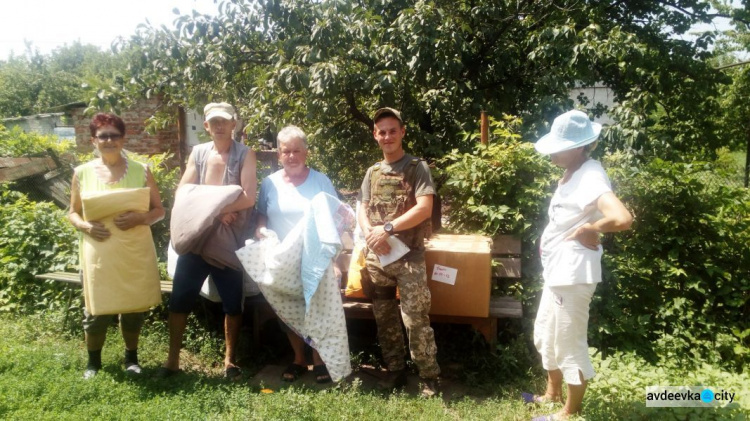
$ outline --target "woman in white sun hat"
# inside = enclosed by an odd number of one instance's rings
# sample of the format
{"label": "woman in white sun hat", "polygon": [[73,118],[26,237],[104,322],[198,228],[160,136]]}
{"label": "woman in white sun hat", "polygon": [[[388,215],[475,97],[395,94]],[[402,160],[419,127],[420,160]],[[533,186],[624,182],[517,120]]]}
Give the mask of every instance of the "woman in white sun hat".
{"label": "woman in white sun hat", "polygon": [[542,235],[540,249],[543,267],[544,288],[534,328],[534,341],[548,375],[547,389],[544,395],[522,394],[526,403],[562,402],[562,380],[567,383],[567,397],[564,408],[556,414],[535,418],[535,420],[564,419],[580,411],[587,381],[596,375],[588,355],[587,332],[589,305],[597,284],[601,281],[601,265],[602,247],[599,239],[600,233],[616,232],[629,229],[632,222],[632,216],[613,192],[607,175],[599,162],[588,157],[595,147],[601,130],[601,124],[591,122],[585,113],[573,109],[554,119],[550,133],[535,142],[537,152],[550,156],[551,162],[565,170],[552,199],[548,210],[549,222]]}

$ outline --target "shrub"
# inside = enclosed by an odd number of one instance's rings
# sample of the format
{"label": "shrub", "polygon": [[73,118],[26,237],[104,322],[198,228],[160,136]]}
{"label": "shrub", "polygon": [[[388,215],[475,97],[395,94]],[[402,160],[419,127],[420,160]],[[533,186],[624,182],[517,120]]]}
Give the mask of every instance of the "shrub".
{"label": "shrub", "polygon": [[[532,144],[521,140],[517,132],[520,120],[508,117],[500,121],[491,120],[490,125],[492,138],[488,146],[476,142],[473,153],[459,153],[455,150],[440,161],[440,166],[444,168],[442,176],[447,178],[441,191],[445,205],[449,206],[448,228],[462,232],[480,233],[492,237],[498,234],[511,234],[521,236],[523,244],[522,272],[524,277],[521,281],[506,285],[503,293],[519,295],[529,303],[541,285],[541,271],[537,243],[546,222],[546,211],[554,179],[553,174],[560,173],[550,164],[548,159],[535,152]],[[478,137],[474,133],[469,137]]]}
{"label": "shrub", "polygon": [[750,336],[749,310],[750,272],[750,194],[747,189],[705,186],[701,174],[712,171],[711,163],[672,163],[656,159],[638,168],[633,167],[629,158],[621,153],[607,157],[607,165],[614,184],[619,186],[617,194],[632,211],[636,219],[631,230],[605,240],[604,281],[598,289],[592,310],[593,342],[601,348],[633,349],[653,359],[657,353],[679,359],[700,358],[732,368],[740,368],[750,362],[748,351]]}
{"label": "shrub", "polygon": [[45,152],[50,149],[59,155],[72,149],[75,146],[73,141],[62,141],[58,140],[57,136],[49,135],[42,135],[35,133],[26,133],[19,127],[15,127],[8,129],[0,123],[0,157],[19,157],[33,155]]}
{"label": "shrub", "polygon": [[499,233],[537,235],[541,233],[534,229],[544,222],[540,215],[545,215],[545,205],[550,189],[554,169],[547,159],[535,152],[533,145],[520,139],[516,133],[520,120],[508,117],[501,121],[491,121],[493,139],[487,147],[477,142],[472,153],[459,153],[455,150],[442,159],[441,166],[445,166],[447,179],[441,193],[450,208],[450,226],[463,231],[482,232],[491,236]]}
{"label": "shrub", "polygon": [[23,194],[10,190],[6,184],[0,184],[0,224],[3,228],[0,232],[0,263],[4,269],[0,273],[0,311],[29,311],[33,309],[46,309],[62,302],[61,296],[64,287],[60,285],[47,285],[33,277],[38,274],[53,271],[73,270],[77,262],[77,248],[76,233],[68,221],[65,212],[48,202],[32,202]]}

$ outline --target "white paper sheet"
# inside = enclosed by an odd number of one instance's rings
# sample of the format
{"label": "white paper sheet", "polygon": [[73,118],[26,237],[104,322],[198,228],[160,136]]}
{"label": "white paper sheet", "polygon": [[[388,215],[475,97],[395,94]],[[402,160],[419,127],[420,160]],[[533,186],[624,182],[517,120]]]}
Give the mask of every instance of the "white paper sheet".
{"label": "white paper sheet", "polygon": [[382,266],[385,266],[398,260],[410,251],[410,248],[397,238],[393,236],[389,236],[387,240],[391,250],[388,254],[384,255],[378,255],[379,260]]}
{"label": "white paper sheet", "polygon": [[433,270],[431,279],[435,281],[444,283],[452,285],[455,285],[457,274],[457,269],[437,264],[435,264]]}

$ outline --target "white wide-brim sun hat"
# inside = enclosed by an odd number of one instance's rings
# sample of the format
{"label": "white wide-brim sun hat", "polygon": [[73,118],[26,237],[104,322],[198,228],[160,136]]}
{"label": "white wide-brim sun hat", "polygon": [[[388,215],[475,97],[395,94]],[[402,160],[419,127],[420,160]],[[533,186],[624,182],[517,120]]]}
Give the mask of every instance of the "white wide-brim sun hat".
{"label": "white wide-brim sun hat", "polygon": [[602,128],[601,124],[592,122],[585,113],[577,110],[571,110],[555,118],[549,133],[541,138],[534,144],[535,148],[539,153],[547,155],[581,147],[592,143],[598,139]]}

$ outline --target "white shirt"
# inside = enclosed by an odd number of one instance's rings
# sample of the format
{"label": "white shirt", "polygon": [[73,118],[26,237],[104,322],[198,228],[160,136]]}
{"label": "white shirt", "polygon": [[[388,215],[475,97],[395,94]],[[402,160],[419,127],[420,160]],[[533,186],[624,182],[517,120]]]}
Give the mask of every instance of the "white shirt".
{"label": "white shirt", "polygon": [[551,286],[601,283],[601,266],[602,246],[596,250],[588,249],[575,240],[564,240],[583,224],[595,222],[603,217],[596,207],[595,202],[602,194],[612,191],[610,180],[599,161],[589,159],[576,171],[566,183],[559,185],[551,201],[548,212],[549,222],[542,236],[540,250],[544,269],[543,274],[545,285]]}
{"label": "white shirt", "polygon": [[323,174],[311,169],[303,184],[297,186],[287,183],[283,180],[283,169],[268,176],[262,181],[256,210],[267,217],[267,228],[275,232],[282,241],[302,218],[309,207],[310,200],[319,192],[325,192],[337,198],[337,194],[329,178]]}

